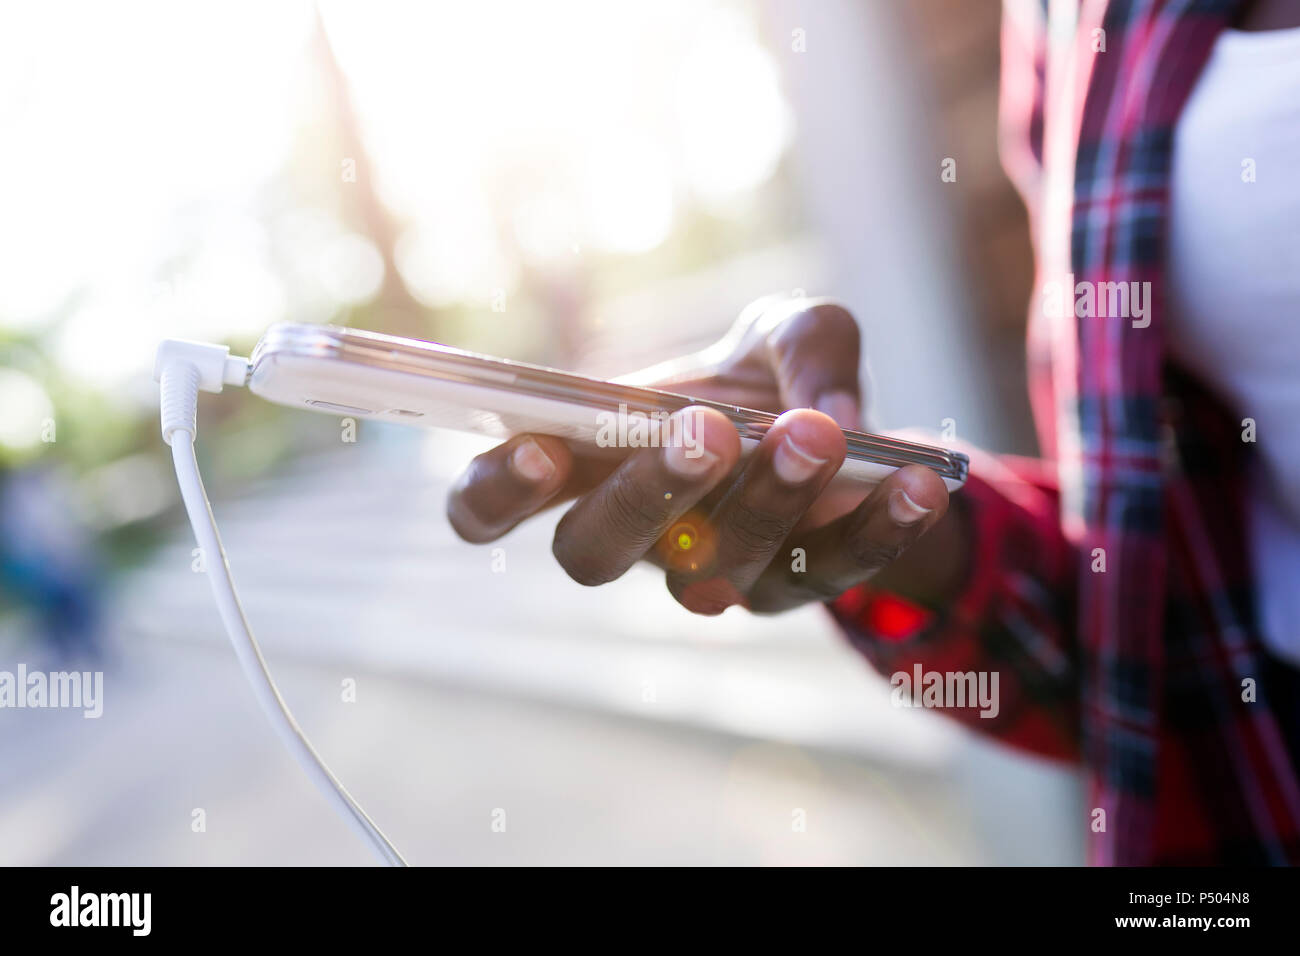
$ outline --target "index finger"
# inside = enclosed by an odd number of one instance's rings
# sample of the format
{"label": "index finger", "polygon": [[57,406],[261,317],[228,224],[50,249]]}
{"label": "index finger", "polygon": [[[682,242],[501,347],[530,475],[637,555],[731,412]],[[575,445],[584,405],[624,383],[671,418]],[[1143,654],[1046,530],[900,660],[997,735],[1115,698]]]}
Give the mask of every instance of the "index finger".
{"label": "index finger", "polygon": [[525,518],[539,510],[558,495],[569,479],[574,463],[572,454],[562,440],[550,436],[525,434],[517,436],[474,458],[453,487],[447,499],[447,516],[455,531],[468,542],[481,543],[498,539]]}

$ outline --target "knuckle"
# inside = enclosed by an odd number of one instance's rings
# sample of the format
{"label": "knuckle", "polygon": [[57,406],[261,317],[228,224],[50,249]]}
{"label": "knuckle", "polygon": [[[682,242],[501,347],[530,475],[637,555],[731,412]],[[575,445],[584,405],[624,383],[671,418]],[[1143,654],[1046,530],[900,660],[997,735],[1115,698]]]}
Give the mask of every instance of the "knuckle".
{"label": "knuckle", "polygon": [[798,606],[798,602],[792,602],[786,599],[787,595],[783,595],[781,598],[768,594],[751,594],[747,610],[753,614],[763,616],[778,614],[789,609],[794,606]]}
{"label": "knuckle", "polygon": [[666,515],[662,505],[656,504],[646,492],[633,479],[622,473],[616,473],[606,484],[603,497],[604,505],[602,510],[608,533],[617,541],[649,545],[657,536]]}
{"label": "knuckle", "polygon": [[819,577],[793,583],[793,587],[797,594],[803,599],[803,603],[824,602],[835,600],[848,589],[841,584],[828,580]]}
{"label": "knuckle", "polygon": [[779,614],[812,603],[819,603],[821,599],[809,595],[801,589],[791,588],[777,591],[759,591],[751,592],[746,609],[753,614],[766,616]]}
{"label": "knuckle", "polygon": [[838,579],[814,572],[796,572],[773,566],[767,571],[757,586],[750,592],[748,608],[751,612],[759,614],[773,614],[804,605],[834,601],[853,585],[842,577]]}
{"label": "knuckle", "polygon": [[858,569],[864,572],[873,572],[891,563],[901,555],[906,546],[906,542],[896,541],[883,541],[858,537],[851,537],[846,544],[847,553]]}
{"label": "knuckle", "polygon": [[791,318],[791,335],[794,340],[830,341],[845,347],[851,342],[856,346],[860,334],[857,322],[847,308],[835,302],[823,301],[802,310]]}
{"label": "knuckle", "polygon": [[781,297],[779,294],[769,294],[758,298],[752,301],[743,308],[736,321],[735,327],[742,330],[748,329],[759,323],[763,317]]}
{"label": "knuckle", "polygon": [[767,554],[788,536],[793,527],[793,519],[753,505],[742,500],[738,500],[729,519],[729,531],[737,549],[746,557],[760,557]]}

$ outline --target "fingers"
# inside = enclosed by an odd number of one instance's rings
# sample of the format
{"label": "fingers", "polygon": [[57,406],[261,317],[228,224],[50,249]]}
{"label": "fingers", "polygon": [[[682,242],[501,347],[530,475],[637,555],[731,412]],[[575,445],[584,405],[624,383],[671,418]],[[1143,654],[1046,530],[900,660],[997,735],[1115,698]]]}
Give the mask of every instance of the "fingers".
{"label": "fingers", "polygon": [[665,447],[644,449],[628,457],[608,479],[581,497],[557,524],[552,551],[569,576],[583,585],[597,585],[616,579],[641,558],[672,525],[735,467],[741,450],[737,430],[721,412],[693,405],[672,415],[666,428],[670,438]]}
{"label": "fingers", "polygon": [[476,457],[459,479],[448,497],[447,515],[455,531],[466,541],[479,543],[495,540],[541,508],[564,486],[573,468],[573,456],[562,440],[548,436],[522,434]]}
{"label": "fingers", "polygon": [[867,579],[894,560],[944,516],[950,499],[943,480],[928,468],[913,464],[893,473],[874,489],[871,495],[852,513],[791,543],[786,555],[795,547],[803,548],[803,562],[782,559],[772,562],[751,594],[750,609],[761,612],[775,612],[812,601],[830,600]]}
{"label": "fingers", "polygon": [[840,428],[823,414],[807,409],[797,409],[779,417],[757,448],[742,473],[715,508],[700,536],[708,556],[693,571],[669,570],[667,586],[681,604],[696,613],[717,614],[730,605],[740,603],[805,512],[839,468],[845,456],[845,442]]}
{"label": "fingers", "polygon": [[827,300],[795,300],[780,307],[788,311],[767,340],[768,353],[786,408],[810,407],[826,413],[842,427],[855,429],[860,427],[861,405],[859,378],[860,333],[857,323],[845,308]]}

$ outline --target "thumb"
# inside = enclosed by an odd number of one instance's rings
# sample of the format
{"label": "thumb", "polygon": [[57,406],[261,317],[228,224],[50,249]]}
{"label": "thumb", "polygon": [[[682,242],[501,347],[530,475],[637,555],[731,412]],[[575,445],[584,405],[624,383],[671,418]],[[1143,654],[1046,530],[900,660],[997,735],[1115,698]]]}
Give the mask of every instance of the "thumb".
{"label": "thumb", "polygon": [[845,308],[828,300],[797,300],[789,304],[790,311],[775,327],[767,340],[768,357],[786,408],[810,407],[825,413],[843,428],[857,429],[861,427],[861,396],[859,378],[860,332],[855,319]]}

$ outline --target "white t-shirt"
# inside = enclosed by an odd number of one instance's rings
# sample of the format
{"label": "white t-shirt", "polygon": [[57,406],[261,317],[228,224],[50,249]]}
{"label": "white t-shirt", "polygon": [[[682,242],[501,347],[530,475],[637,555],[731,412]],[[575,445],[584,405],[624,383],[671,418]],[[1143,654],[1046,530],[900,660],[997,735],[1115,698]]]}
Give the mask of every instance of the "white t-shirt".
{"label": "white t-shirt", "polygon": [[1168,265],[1171,312],[1166,335],[1171,355],[1216,390],[1255,425],[1258,466],[1250,477],[1249,534],[1258,619],[1266,645],[1279,656],[1300,665],[1300,28],[1261,32],[1225,31],[1218,40],[1176,126],[1173,155]]}

